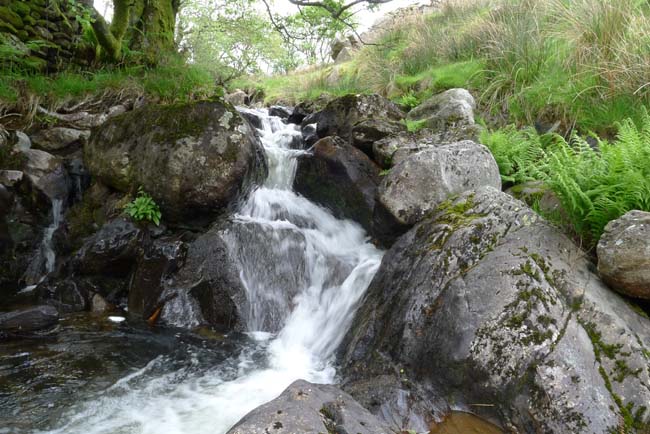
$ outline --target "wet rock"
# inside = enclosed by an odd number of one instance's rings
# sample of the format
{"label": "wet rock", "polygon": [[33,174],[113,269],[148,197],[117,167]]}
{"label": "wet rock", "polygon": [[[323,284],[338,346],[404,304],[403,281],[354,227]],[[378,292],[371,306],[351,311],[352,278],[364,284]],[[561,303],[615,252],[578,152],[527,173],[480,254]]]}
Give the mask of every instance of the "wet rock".
{"label": "wet rock", "polygon": [[451,127],[474,124],[474,110],[476,106],[475,100],[467,90],[458,88],[448,90],[440,94],[435,95],[412,110],[408,114],[408,119],[416,121],[426,120],[426,126],[436,131],[441,131],[446,130]]}
{"label": "wet rock", "polygon": [[358,434],[389,434],[394,432],[391,428],[358,404],[352,397],[334,386],[330,385],[313,384],[303,380],[298,380],[293,383],[277,398],[253,410],[228,431],[228,434],[262,434],[273,433],[284,434],[307,433],[329,433],[327,432]]}
{"label": "wet rock", "polygon": [[257,111],[245,109],[240,109],[239,113],[244,119],[248,121],[251,126],[256,129],[263,129],[263,124],[262,117],[258,115]]}
{"label": "wet rock", "polygon": [[162,315],[163,320],[174,325],[186,327],[195,327],[199,325],[210,325],[219,331],[246,330],[245,313],[248,309],[245,289],[241,283],[238,272],[230,255],[227,247],[218,228],[214,228],[199,237],[189,245],[184,265],[174,277],[165,283],[165,289],[160,298],[175,297],[165,304]]}
{"label": "wet rock", "polygon": [[[522,203],[492,187],[483,187],[444,203],[397,241],[384,257],[340,351],[346,390],[353,390],[356,383],[403,370],[403,376],[414,384],[412,400],[444,397],[454,408],[477,411],[521,432],[576,433],[607,433],[613,430],[647,430],[650,417],[643,409],[650,398],[647,352],[650,347],[650,320],[634,311],[622,298],[607,288],[594,273],[583,252],[565,236]],[[493,407],[472,408],[471,403],[490,403]]]}
{"label": "wet rock", "polygon": [[393,234],[398,233],[421,220],[425,215],[451,196],[476,187],[488,185],[500,189],[501,184],[498,166],[488,149],[470,140],[423,150],[414,154],[402,161],[384,176],[378,190],[377,203],[374,213],[374,227],[377,232],[388,238]]}
{"label": "wet rock", "polygon": [[57,310],[51,306],[35,306],[30,308],[3,313],[0,313],[0,331],[9,334],[19,334],[28,333],[50,328],[57,324],[59,316]]}
{"label": "wet rock", "polygon": [[309,124],[304,126],[301,130],[303,142],[306,148],[313,146],[318,140],[318,135],[316,131],[316,124]]}
{"label": "wet rock", "polygon": [[269,115],[271,116],[275,116],[279,117],[283,120],[287,121],[292,114],[294,110],[289,107],[287,107],[275,105],[276,106],[271,106],[269,109]]}
{"label": "wet rock", "polygon": [[73,259],[74,268],[81,274],[90,275],[100,275],[118,277],[127,277],[133,268],[144,247],[146,234],[141,228],[125,218],[121,217],[108,222],[96,233],[86,240]]}
{"label": "wet rock", "polygon": [[32,136],[32,140],[35,146],[46,151],[55,151],[67,148],[73,145],[82,145],[87,141],[90,136],[90,130],[81,130],[64,127],[54,127],[49,129],[41,130]]}
{"label": "wet rock", "polygon": [[[9,211],[13,204],[13,196],[4,186],[0,185],[0,257],[1,259],[11,247],[13,243],[6,220],[9,213]],[[4,267],[4,260],[3,265]]]}
{"label": "wet rock", "polygon": [[248,125],[233,108],[220,102],[205,102],[168,106],[150,105],[113,118],[96,130],[85,148],[84,159],[90,173],[105,184],[123,192],[135,191],[141,186],[151,195],[161,208],[164,219],[202,224],[207,224],[217,215],[234,206],[249,190],[254,182],[262,179],[266,171],[266,165],[262,149]]}
{"label": "wet rock", "polygon": [[611,288],[630,296],[646,299],[650,299],[650,213],[635,210],[627,213],[621,217],[608,223],[603,234],[600,239],[597,247],[598,263],[598,270],[603,280],[609,284]]}
{"label": "wet rock", "polygon": [[236,89],[234,92],[230,93],[225,96],[225,100],[231,104],[237,106],[242,106],[246,104],[246,100],[248,99],[248,95],[244,91],[240,89]]}
{"label": "wet rock", "polygon": [[75,278],[59,279],[52,278],[40,283],[35,290],[35,295],[38,302],[44,304],[55,307],[58,311],[66,313],[84,311],[88,309],[89,305],[89,286],[87,282]]}
{"label": "wet rock", "polygon": [[371,142],[406,129],[400,121],[404,118],[404,113],[392,102],[378,95],[355,95],[351,94],[330,101],[317,116],[317,132],[319,137],[338,136],[368,152],[372,151]]}
{"label": "wet rock", "polygon": [[300,156],[294,186],[295,191],[316,202],[330,209],[336,216],[351,219],[356,221],[369,230],[372,222],[372,211],[375,205],[375,197],[379,180],[379,168],[365,154],[338,137],[328,137],[318,141],[312,148],[312,155]]}
{"label": "wet rock", "polygon": [[187,248],[184,242],[172,239],[158,239],[144,249],[144,253],[139,259],[129,286],[128,305],[130,314],[141,315],[143,319],[149,318],[160,305],[160,297],[164,289],[165,280],[178,270],[183,263]]}
{"label": "wet rock", "polygon": [[67,174],[62,160],[44,151],[33,149],[28,149],[21,152],[27,159],[24,171],[26,176],[37,190],[38,190],[50,199],[65,199],[68,194],[69,187]]}
{"label": "wet rock", "polygon": [[78,157],[74,157],[65,161],[65,167],[69,176],[71,189],[70,194],[70,202],[74,203],[79,202],[83,199],[83,193],[91,186],[91,177],[84,164],[82,158]]}

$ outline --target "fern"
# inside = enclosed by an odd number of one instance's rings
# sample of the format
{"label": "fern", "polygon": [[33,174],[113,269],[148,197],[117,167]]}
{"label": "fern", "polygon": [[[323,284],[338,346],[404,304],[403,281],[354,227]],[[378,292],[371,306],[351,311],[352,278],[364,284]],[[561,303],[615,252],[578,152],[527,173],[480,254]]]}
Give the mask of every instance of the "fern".
{"label": "fern", "polygon": [[538,135],[533,128],[518,130],[513,124],[503,129],[489,132],[485,131],[481,134],[480,141],[490,149],[500,170],[502,181],[506,184],[516,184],[539,179],[548,159],[546,149],[561,138],[555,135]]}
{"label": "fern", "polygon": [[572,226],[588,247],[595,245],[608,222],[634,209],[650,211],[650,115],[644,111],[639,127],[631,119],[618,124],[618,135],[613,143],[597,140],[597,144],[592,147],[586,140],[576,135],[568,142],[558,135],[539,135],[532,129],[517,130],[513,125],[504,129],[483,134],[481,139],[492,152],[499,167],[504,183],[520,183],[532,180],[542,180],[558,197]]}

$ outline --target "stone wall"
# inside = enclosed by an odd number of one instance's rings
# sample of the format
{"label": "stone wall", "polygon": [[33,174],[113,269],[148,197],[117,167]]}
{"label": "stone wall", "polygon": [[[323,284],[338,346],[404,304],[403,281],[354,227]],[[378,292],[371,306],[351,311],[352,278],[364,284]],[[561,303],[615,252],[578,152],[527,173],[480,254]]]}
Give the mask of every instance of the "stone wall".
{"label": "stone wall", "polygon": [[82,41],[83,29],[76,17],[88,3],[92,4],[92,0],[0,0],[0,47],[3,53],[0,57],[0,66],[7,67],[17,66],[23,69],[52,72],[61,69],[62,65],[75,64],[88,64],[94,56],[94,50]]}

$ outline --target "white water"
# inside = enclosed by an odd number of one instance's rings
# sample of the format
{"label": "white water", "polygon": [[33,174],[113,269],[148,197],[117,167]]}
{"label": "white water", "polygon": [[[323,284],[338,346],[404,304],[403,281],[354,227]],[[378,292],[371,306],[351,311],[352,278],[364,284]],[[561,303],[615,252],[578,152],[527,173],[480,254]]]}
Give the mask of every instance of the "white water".
{"label": "white water", "polygon": [[31,291],[36,288],[37,284],[41,282],[54,270],[56,262],[56,255],[52,243],[53,236],[63,221],[63,199],[51,198],[52,210],[52,222],[44,231],[42,241],[25,274],[25,279],[28,285],[19,292],[26,293]]}
{"label": "white water", "polygon": [[[189,365],[169,372],[166,357],[158,357],[143,368],[122,379],[108,389],[65,413],[60,427],[51,433],[114,434],[118,433],[185,434],[223,434],[250,410],[276,397],[294,380],[303,379],[318,383],[331,383],[335,375],[332,356],[348,328],[359,300],[380,264],[382,253],[368,242],[362,228],[353,222],[337,220],[330,213],[291,191],[296,165],[295,156],[303,152],[287,149],[292,137],[299,133],[294,127],[282,124],[279,119],[264,115],[264,125],[260,135],[269,161],[269,175],[265,185],[255,191],[237,216],[236,229],[227,236],[230,250],[238,259],[251,307],[248,315],[251,343],[235,360],[202,370],[199,354],[191,354]],[[250,239],[261,240],[259,244],[243,243]],[[280,330],[277,334],[263,333],[273,329]]]}

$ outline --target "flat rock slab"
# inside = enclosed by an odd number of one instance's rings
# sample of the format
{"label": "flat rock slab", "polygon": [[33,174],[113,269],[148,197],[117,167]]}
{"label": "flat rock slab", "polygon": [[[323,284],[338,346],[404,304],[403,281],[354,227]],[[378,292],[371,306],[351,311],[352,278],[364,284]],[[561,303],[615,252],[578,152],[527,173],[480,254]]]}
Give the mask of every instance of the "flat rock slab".
{"label": "flat rock slab", "polygon": [[53,306],[42,305],[4,313],[0,313],[0,331],[13,334],[27,333],[49,328],[57,324],[59,317],[57,310]]}
{"label": "flat rock slab", "polygon": [[298,380],[293,383],[277,398],[253,410],[238,422],[227,434],[312,434],[337,433],[360,434],[391,434],[395,432],[361,406],[351,396],[332,385],[313,384],[303,380]]}

